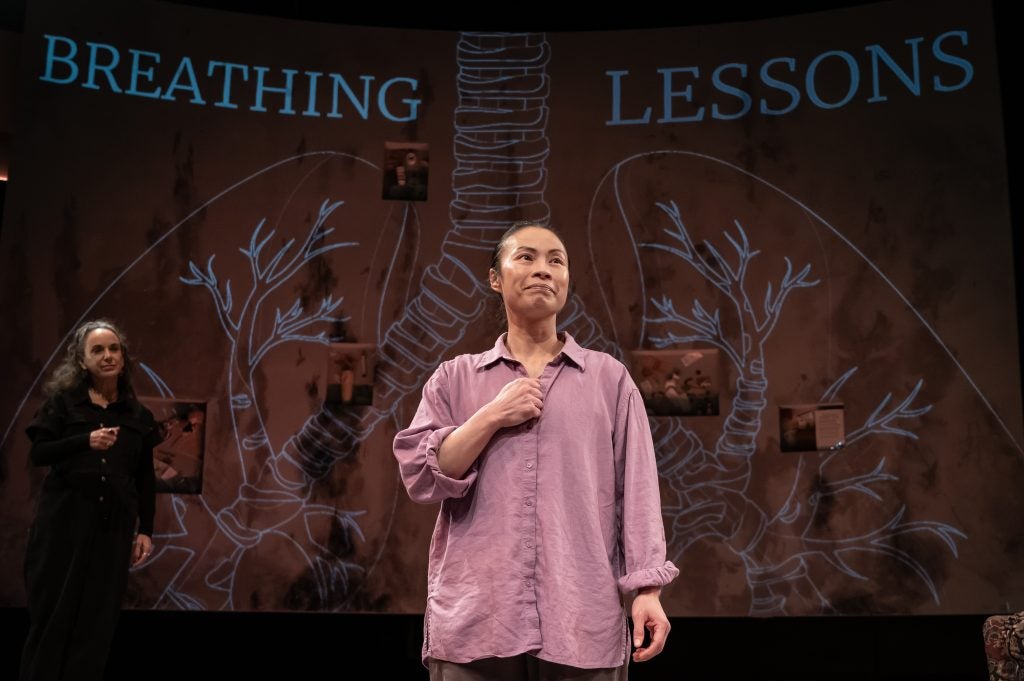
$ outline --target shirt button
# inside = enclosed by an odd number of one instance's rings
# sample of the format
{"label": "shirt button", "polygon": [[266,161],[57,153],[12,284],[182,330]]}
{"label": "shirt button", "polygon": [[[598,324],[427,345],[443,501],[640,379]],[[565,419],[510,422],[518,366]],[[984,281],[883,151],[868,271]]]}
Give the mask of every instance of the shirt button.
{"label": "shirt button", "polygon": [[526,548],[531,548],[533,547],[533,543],[529,541],[526,541],[525,544]]}
{"label": "shirt button", "polygon": [[531,462],[527,462],[526,465],[526,469],[530,470],[531,469],[533,468],[533,463]]}
{"label": "shirt button", "polygon": [[532,507],[533,503],[534,502],[530,499],[528,499],[525,501],[525,505],[528,507]]}
{"label": "shirt button", "polygon": [[99,500],[100,502],[104,501],[104,496],[100,495],[102,496],[99,496]]}
{"label": "shirt button", "polygon": [[525,586],[528,588],[532,588],[533,585],[532,580],[527,579],[526,581],[525,579]]}
{"label": "shirt button", "polygon": [[107,462],[106,458],[102,458],[101,460],[101,464],[106,464]]}
{"label": "shirt button", "polygon": [[106,481],[106,477],[105,476],[101,476],[100,480],[102,481],[100,482],[104,482]]}

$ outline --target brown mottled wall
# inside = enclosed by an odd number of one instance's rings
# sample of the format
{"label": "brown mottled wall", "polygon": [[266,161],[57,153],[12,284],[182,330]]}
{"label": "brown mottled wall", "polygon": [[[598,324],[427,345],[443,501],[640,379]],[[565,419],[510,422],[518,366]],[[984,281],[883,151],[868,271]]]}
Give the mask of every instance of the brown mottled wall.
{"label": "brown mottled wall", "polygon": [[[683,572],[664,597],[671,615],[767,615],[982,612],[1020,607],[1024,591],[1015,516],[1024,449],[1005,164],[990,10],[974,3],[897,1],[863,8],[744,24],[607,33],[456,33],[329,26],[219,13],[157,3],[31,4],[20,60],[18,119],[0,249],[0,302],[9,325],[0,346],[13,362],[0,401],[0,602],[22,604],[21,559],[41,471],[29,467],[24,427],[41,401],[40,385],[65,337],[81,318],[110,316],[126,326],[145,369],[136,379],[146,398],[203,405],[201,489],[171,488],[159,496],[155,557],[133,572],[128,604],[137,608],[415,612],[424,604],[427,545],[437,509],[411,505],[398,479],[390,440],[411,417],[423,383],[440,360],[490,346],[496,333],[485,284],[490,249],[508,222],[524,218],[553,222],[567,237],[576,288],[559,323],[583,344],[618,356],[644,382],[646,362],[709,356],[715,408],[666,414],[650,402],[670,556]],[[843,415],[841,446],[795,446],[788,414],[818,404]],[[416,150],[418,165],[395,171],[392,149]],[[398,195],[412,178],[429,177],[426,195]]]}

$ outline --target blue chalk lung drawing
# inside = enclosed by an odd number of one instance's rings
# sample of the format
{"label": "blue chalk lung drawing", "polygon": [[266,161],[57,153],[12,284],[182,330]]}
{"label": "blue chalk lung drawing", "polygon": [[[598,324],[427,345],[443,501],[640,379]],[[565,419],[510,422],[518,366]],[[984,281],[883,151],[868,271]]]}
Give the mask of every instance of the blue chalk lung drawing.
{"label": "blue chalk lung drawing", "polygon": [[[936,604],[941,597],[928,566],[905,546],[908,536],[933,537],[957,557],[957,541],[967,535],[947,523],[905,519],[908,509],[902,504],[873,529],[850,536],[822,536],[813,525],[824,505],[851,505],[865,500],[882,503],[884,494],[892,500],[891,483],[899,479],[887,470],[884,456],[869,470],[838,479],[826,470],[858,442],[875,434],[917,439],[911,424],[932,407],[917,404],[923,378],[904,397],[884,396],[864,423],[850,431],[842,447],[818,453],[816,470],[803,470],[805,459],[798,457],[788,498],[774,510],[763,507],[750,492],[752,461],[758,454],[756,441],[767,404],[766,342],[780,320],[787,299],[820,283],[811,277],[809,264],[798,268],[784,255],[785,271],[777,282],[750,282],[747,267],[760,252],[753,250],[743,226],[735,221],[733,230],[723,231],[718,245],[711,240],[695,243],[674,200],[655,204],[670,226],[659,239],[643,244],[625,219],[642,273],[642,251],[666,252],[715,288],[737,322],[724,330],[721,309],[707,309],[696,296],[692,302],[643,294],[647,311],[642,321],[641,339],[661,349],[694,344],[717,347],[731,364],[736,376],[732,406],[714,446],[709,446],[678,417],[651,418],[659,471],[673,493],[663,507],[671,556],[678,561],[697,540],[720,541],[742,560],[750,593],[750,614],[763,616],[839,612],[820,586],[821,570],[811,571],[811,563],[828,566],[853,580],[871,580],[850,562],[858,554],[873,554],[894,560],[918,576]],[[835,400],[858,368],[850,368],[823,393],[821,401]],[[814,482],[809,490],[796,482],[809,479]],[[626,160],[608,174],[612,178]],[[626,215],[619,197],[621,216]]]}
{"label": "blue chalk lung drawing", "polygon": [[[325,545],[320,531],[325,521],[350,539],[364,539],[358,520],[363,511],[348,511],[310,502],[313,484],[340,458],[353,453],[346,432],[335,428],[338,417],[326,406],[307,420],[298,434],[290,437],[278,451],[270,443],[254,384],[254,373],[268,352],[280,344],[292,342],[329,343],[324,328],[332,322],[345,320],[338,314],[343,301],[329,294],[317,302],[298,299],[286,310],[275,306],[269,331],[260,323],[272,294],[316,258],[357,243],[327,240],[334,230],[327,222],[342,202],[324,201],[302,242],[292,238],[274,251],[266,251],[276,232],[264,231],[265,220],[256,225],[247,246],[239,249],[251,267],[248,291],[237,299],[231,280],[219,280],[211,254],[204,267],[189,261],[189,275],[180,277],[183,284],[207,288],[211,296],[220,325],[229,340],[228,377],[232,425],[243,478],[235,501],[212,515],[217,525],[204,550],[214,561],[192,563],[184,578],[195,569],[206,570],[203,581],[209,591],[186,593],[172,583],[164,594],[171,602],[195,608],[233,608],[232,587],[237,566],[244,553],[260,544],[268,536],[292,543],[315,577],[316,593],[322,604],[336,603],[335,595],[347,593],[352,577],[363,568]],[[169,548],[186,548],[169,539]],[[247,471],[256,471],[250,480]]]}
{"label": "blue chalk lung drawing", "polygon": [[[903,521],[904,506],[872,532],[847,537],[815,538],[811,532],[821,504],[853,491],[881,502],[878,486],[898,478],[886,472],[884,457],[871,472],[839,480],[828,480],[825,468],[846,449],[837,449],[822,456],[817,473],[821,485],[805,499],[795,484],[778,512],[771,516],[747,494],[757,436],[761,429],[767,389],[765,343],[781,318],[786,299],[799,289],[816,286],[819,282],[809,279],[810,264],[796,271],[787,256],[785,272],[778,284],[768,283],[762,299],[754,296],[746,276],[750,261],[760,253],[751,249],[745,230],[737,221],[735,234],[722,233],[734,252],[726,256],[710,242],[703,243],[705,254],[700,253],[686,228],[675,202],[657,204],[674,225],[666,232],[670,243],[649,243],[641,246],[666,251],[682,260],[723,293],[734,306],[740,329],[731,335],[723,330],[720,310],[708,311],[695,298],[689,313],[679,312],[669,296],[649,301],[656,314],[644,320],[668,329],[666,335],[650,337],[656,347],[665,348],[696,342],[720,348],[736,371],[735,396],[720,437],[710,450],[691,432],[683,435],[688,454],[680,461],[665,456],[674,449],[670,437],[659,440],[661,472],[679,493],[680,506],[666,509],[670,541],[677,558],[697,539],[710,536],[720,539],[743,558],[752,597],[750,615],[786,615],[792,593],[815,601],[822,612],[832,611],[832,605],[816,584],[805,561],[812,556],[822,559],[851,578],[868,579],[846,562],[849,554],[864,552],[887,555],[913,570],[923,580],[937,604],[940,598],[926,566],[894,541],[902,535],[927,532],[939,537],[956,556],[956,539],[966,536],[948,524],[924,521]],[[917,439],[914,433],[895,424],[924,415],[931,406],[913,406],[923,383],[920,379],[907,397],[891,407],[892,393],[880,402],[865,424],[851,432],[846,446],[877,432]],[[823,401],[833,400],[857,368],[847,371],[822,397]]]}
{"label": "blue chalk lung drawing", "polygon": [[[440,254],[406,295],[402,312],[388,324],[378,327],[374,406],[340,414],[325,407],[309,417],[298,433],[273,448],[253,385],[253,373],[271,349],[283,343],[327,343],[323,325],[343,317],[343,300],[327,293],[320,299],[272,309],[270,331],[254,323],[271,295],[312,259],[357,244],[332,239],[331,217],[342,204],[324,200],[306,236],[272,249],[273,232],[258,223],[240,249],[251,268],[247,287],[218,277],[215,255],[188,264],[179,281],[208,290],[219,324],[229,342],[228,385],[236,455],[243,464],[237,497],[223,509],[201,507],[215,523],[212,536],[199,547],[189,530],[188,503],[171,496],[172,528],[160,536],[158,558],[177,553],[181,569],[167,581],[159,603],[186,609],[234,609],[233,586],[243,555],[269,539],[291,543],[307,562],[321,604],[342,604],[364,569],[324,539],[341,535],[347,543],[363,540],[360,509],[343,510],[311,502],[311,487],[338,462],[353,456],[378,425],[390,419],[404,427],[409,415],[402,412],[440,361],[444,360],[481,316],[492,293],[484,282],[490,254],[501,233],[516,219],[548,223],[547,182],[550,47],[543,33],[460,33],[457,48],[457,101],[454,118],[451,224],[442,241]],[[747,281],[747,265],[756,255],[741,224],[722,236],[724,244],[702,243],[710,259],[698,253],[678,205],[666,200],[657,206],[674,226],[656,243],[634,243],[637,249],[668,253],[718,289],[735,307],[742,325],[738,332],[724,331],[719,310],[665,296],[649,300],[639,281],[647,308],[642,336],[662,348],[698,341],[718,347],[737,370],[736,393],[721,436],[709,447],[679,418],[651,419],[660,473],[675,496],[664,508],[672,557],[678,560],[699,539],[719,540],[742,559],[751,596],[750,614],[767,615],[834,608],[808,570],[809,560],[824,561],[851,579],[866,580],[849,558],[860,551],[887,556],[916,572],[937,603],[939,594],[929,570],[897,541],[908,535],[936,537],[955,555],[962,532],[944,523],[905,520],[904,507],[871,531],[857,536],[820,539],[809,530],[820,506],[853,496],[879,501],[894,478],[883,457],[872,470],[842,479],[830,479],[825,468],[849,449],[823,452],[812,475],[819,483],[809,495],[794,485],[779,511],[765,511],[748,491],[768,390],[764,344],[774,330],[790,297],[817,285],[808,266],[787,265],[785,274],[756,298]],[[865,423],[848,433],[846,448],[877,434],[916,439],[911,423],[931,407],[917,404],[922,380],[905,397],[885,396]],[[558,328],[569,331],[582,345],[623,358],[625,348],[588,313],[581,297],[571,295]],[[82,314],[82,320],[122,277],[191,217],[255,176],[300,158],[286,158],[225,189],[165,233],[111,282]],[[821,398],[834,400],[856,371],[854,366],[834,382]],[[172,388],[153,370],[143,366],[157,393],[173,396]],[[996,417],[994,410],[947,348],[947,353]],[[313,152],[300,157],[337,157],[338,152]],[[798,606],[787,600],[799,592],[806,601]],[[918,312],[913,311],[942,346],[941,340]],[[647,325],[657,325],[663,335],[647,334]],[[394,276],[394,259],[385,278]]]}
{"label": "blue chalk lung drawing", "polygon": [[[483,313],[490,292],[482,275],[497,239],[512,221],[527,218],[546,225],[550,212],[545,196],[550,143],[547,135],[550,47],[543,33],[460,33],[457,49],[457,103],[454,120],[451,226],[443,238],[440,257],[426,268],[397,319],[379,331],[374,406],[344,418],[322,410],[278,451],[272,451],[251,384],[251,371],[275,343],[325,340],[311,330],[339,313],[341,301],[328,296],[310,311],[298,305],[276,312],[272,335],[255,339],[242,317],[258,308],[261,294],[288,276],[306,255],[327,247],[325,224],[336,204],[325,203],[305,243],[288,253],[263,254],[269,239],[258,225],[243,252],[253,265],[252,290],[239,302],[228,283],[217,281],[212,258],[203,268],[192,262],[183,283],[208,288],[233,351],[230,367],[231,404],[238,457],[262,461],[255,478],[244,480],[235,503],[216,513],[217,537],[204,549],[204,593],[168,588],[168,599],[182,608],[236,607],[229,595],[240,555],[270,535],[282,537],[282,519],[304,518],[307,525],[323,516],[353,536],[360,537],[359,511],[343,512],[309,503],[309,485],[338,461],[352,455],[379,424],[390,418],[401,427],[409,418],[401,410]],[[698,341],[718,347],[737,370],[736,393],[722,433],[710,447],[679,418],[652,419],[660,473],[676,497],[664,507],[672,557],[678,559],[699,539],[719,540],[742,559],[755,616],[835,610],[808,567],[810,561],[823,562],[854,581],[870,579],[855,568],[851,556],[865,552],[889,557],[915,572],[938,603],[939,592],[926,566],[899,542],[909,534],[937,538],[955,555],[962,532],[944,523],[908,520],[903,506],[872,530],[855,536],[820,538],[810,530],[821,505],[858,497],[879,502],[895,478],[881,458],[871,470],[841,479],[829,478],[826,468],[848,449],[820,453],[816,471],[795,471],[794,478],[812,476],[818,483],[810,493],[794,485],[778,511],[765,510],[748,491],[767,394],[765,343],[779,322],[788,298],[817,285],[807,265],[796,267],[786,258],[786,273],[755,298],[746,278],[748,264],[756,255],[741,224],[722,236],[732,253],[712,243],[701,244],[711,259],[699,254],[677,205],[665,201],[658,206],[674,225],[664,240],[635,246],[669,253],[718,289],[735,307],[742,327],[736,333],[723,330],[720,311],[666,297],[651,299],[643,325],[657,325],[665,334],[646,338],[662,348]],[[849,433],[846,447],[875,434],[916,439],[909,423],[931,408],[916,404],[923,384],[920,380],[905,397],[884,396],[866,422]],[[309,532],[302,544],[323,593],[346,591],[360,566],[344,561],[319,542],[322,533]],[[558,324],[585,346],[623,358],[624,350],[587,311],[581,297],[572,295]],[[854,366],[821,396],[833,400],[857,370]],[[941,344],[941,340],[917,311],[913,312]]]}

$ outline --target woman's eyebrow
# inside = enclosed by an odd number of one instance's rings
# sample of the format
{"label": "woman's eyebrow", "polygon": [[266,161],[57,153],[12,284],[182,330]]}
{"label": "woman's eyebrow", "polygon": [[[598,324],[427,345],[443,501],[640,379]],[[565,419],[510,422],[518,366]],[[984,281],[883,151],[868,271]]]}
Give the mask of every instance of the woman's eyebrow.
{"label": "woman's eyebrow", "polygon": [[[527,246],[517,246],[513,252],[515,253],[523,251],[532,253],[536,253],[539,251],[535,247]],[[547,251],[548,254],[558,254],[565,255],[565,251],[560,248],[554,248]]]}

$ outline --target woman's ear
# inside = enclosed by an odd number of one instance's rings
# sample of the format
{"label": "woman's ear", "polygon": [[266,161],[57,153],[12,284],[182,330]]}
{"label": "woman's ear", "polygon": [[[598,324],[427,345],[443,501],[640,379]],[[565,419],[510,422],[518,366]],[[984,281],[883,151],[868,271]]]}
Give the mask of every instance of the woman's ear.
{"label": "woman's ear", "polygon": [[491,289],[501,294],[501,280],[496,270],[492,268],[489,271],[489,281]]}

